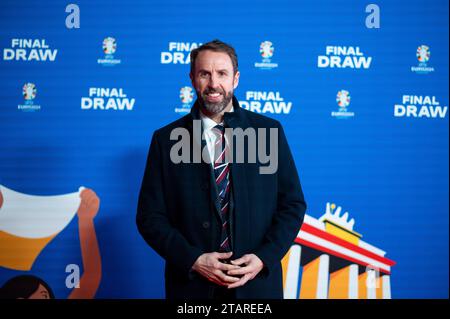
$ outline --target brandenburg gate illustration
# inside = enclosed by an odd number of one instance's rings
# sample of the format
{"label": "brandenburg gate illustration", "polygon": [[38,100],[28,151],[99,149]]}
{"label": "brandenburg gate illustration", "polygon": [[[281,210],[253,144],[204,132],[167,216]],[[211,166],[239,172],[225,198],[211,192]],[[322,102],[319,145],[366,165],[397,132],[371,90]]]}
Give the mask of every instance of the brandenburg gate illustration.
{"label": "brandenburg gate illustration", "polygon": [[326,213],[318,219],[305,215],[304,222],[292,246],[282,261],[284,298],[291,299],[391,299],[391,286],[390,281],[391,267],[395,265],[395,262],[385,257],[386,252],[361,240],[362,235],[354,231],[353,227],[355,222],[353,218],[348,221],[348,213],[340,214],[342,209],[334,204],[326,203]]}

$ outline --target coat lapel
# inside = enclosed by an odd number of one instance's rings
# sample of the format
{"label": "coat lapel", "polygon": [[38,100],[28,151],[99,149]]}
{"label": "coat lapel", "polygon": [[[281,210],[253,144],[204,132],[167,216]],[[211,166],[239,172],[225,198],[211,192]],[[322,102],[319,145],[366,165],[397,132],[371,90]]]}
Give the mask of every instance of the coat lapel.
{"label": "coat lapel", "polygon": [[[202,160],[202,150],[206,148],[206,141],[202,137],[203,133],[203,129],[199,112],[199,104],[198,99],[191,109],[190,115],[191,117],[188,122],[188,128],[192,137],[192,143],[193,147],[191,156],[193,160],[194,152],[198,152],[202,163],[195,164],[201,171],[200,173],[202,177],[200,180],[201,185],[199,186],[203,189],[208,188],[209,190],[209,196],[212,205],[215,209],[216,217],[220,219],[220,204],[217,200],[218,196],[215,185],[214,173],[212,169],[211,164],[206,162]],[[200,124],[200,135],[196,137],[194,131],[194,120],[198,120]]]}
{"label": "coat lapel", "polygon": [[[235,259],[246,253],[243,243],[248,243],[250,240],[250,234],[248,231],[250,227],[249,201],[246,172],[246,164],[234,161],[231,166],[231,176],[234,208],[232,212],[234,216],[234,232],[232,232],[232,236],[234,243],[233,251]],[[217,200],[218,196],[216,191],[215,182],[211,165],[201,160],[201,164],[196,164],[200,169],[202,188],[210,180],[210,194],[211,202],[220,221],[220,205]],[[234,112],[229,112],[225,113],[224,118],[225,126],[233,129],[238,128],[246,129],[249,125],[244,113],[241,108],[237,99],[233,96],[233,102]],[[191,117],[188,121],[188,128],[193,137],[193,145],[198,142],[193,135],[193,120],[200,120],[199,107],[198,99],[193,106],[190,113]],[[206,141],[202,139],[200,134],[200,152],[206,145]],[[197,151],[194,145],[193,151]]]}
{"label": "coat lapel", "polygon": [[[251,227],[250,223],[248,191],[246,172],[246,163],[238,163],[234,160],[231,166],[231,174],[232,188],[234,203],[234,208],[233,212],[234,218],[234,232],[231,234],[234,242],[234,254],[233,258],[237,258],[246,253],[244,250],[242,243],[246,243],[250,242],[250,234],[248,231]],[[225,113],[224,119],[226,126],[234,129],[239,127],[245,130],[249,126],[244,113],[242,111],[236,98],[233,96],[233,102],[234,112]],[[236,155],[233,148],[233,158],[235,159]],[[233,147],[237,144],[233,141]]]}

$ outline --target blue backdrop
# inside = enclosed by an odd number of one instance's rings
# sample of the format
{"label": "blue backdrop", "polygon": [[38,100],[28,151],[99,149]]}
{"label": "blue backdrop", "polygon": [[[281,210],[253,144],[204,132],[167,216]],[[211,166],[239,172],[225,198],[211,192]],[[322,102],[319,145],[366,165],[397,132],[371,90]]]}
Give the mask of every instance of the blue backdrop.
{"label": "blue backdrop", "polygon": [[[388,257],[398,263],[391,269],[392,298],[448,298],[448,203],[449,180],[448,115],[449,56],[448,45],[448,0],[375,1],[380,13],[379,28],[369,28],[366,19],[374,12],[366,12],[367,1],[236,1],[216,2],[202,1],[77,1],[80,11],[80,28],[67,28],[65,1],[2,1],[0,7],[0,184],[21,193],[37,195],[54,195],[75,192],[80,185],[93,189],[102,201],[95,223],[103,265],[102,280],[96,298],[162,298],[164,294],[163,261],[141,238],[135,225],[137,199],[151,136],[154,130],[186,114],[193,101],[180,98],[180,89],[190,86],[188,57],[190,48],[216,38],[232,44],[238,52],[241,79],[235,94],[245,106],[282,122],[296,162],[308,205],[308,214],[318,219],[324,212],[325,203],[331,201],[343,206],[356,220],[356,229],[370,243],[386,251]],[[29,272],[42,278],[52,287],[57,297],[65,299],[71,290],[65,287],[66,264],[82,264],[76,218],[42,252]],[[119,103],[129,103],[129,109],[106,108],[108,97],[95,95],[93,88],[122,89]],[[0,267],[0,286],[8,279],[24,272]],[[276,110],[280,103],[267,96],[269,92],[278,92],[286,107]],[[254,99],[252,92],[259,92],[267,99]],[[26,83],[36,94],[22,92]],[[95,103],[104,103],[105,109],[93,108]],[[35,42],[30,49],[23,40]]]}

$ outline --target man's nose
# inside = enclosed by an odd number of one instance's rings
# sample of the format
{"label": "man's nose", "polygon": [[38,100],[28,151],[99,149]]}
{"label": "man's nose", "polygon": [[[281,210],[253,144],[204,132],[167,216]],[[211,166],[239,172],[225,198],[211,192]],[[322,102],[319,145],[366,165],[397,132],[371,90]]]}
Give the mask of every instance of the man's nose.
{"label": "man's nose", "polygon": [[217,88],[218,86],[218,79],[216,75],[212,74],[209,81],[209,86],[212,88]]}

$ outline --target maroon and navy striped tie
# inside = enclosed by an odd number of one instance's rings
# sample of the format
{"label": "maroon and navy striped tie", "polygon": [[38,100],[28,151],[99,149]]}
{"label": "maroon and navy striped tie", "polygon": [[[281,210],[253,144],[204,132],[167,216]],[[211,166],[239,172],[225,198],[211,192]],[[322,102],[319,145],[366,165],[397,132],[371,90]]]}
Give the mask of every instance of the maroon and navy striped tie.
{"label": "maroon and navy striped tie", "polygon": [[228,148],[225,138],[224,129],[223,125],[217,125],[212,129],[217,138],[214,147],[214,172],[220,203],[220,214],[222,225],[221,238],[221,242],[219,250],[221,252],[227,252],[231,251],[231,240],[229,218],[230,184],[230,163],[227,162]]}

